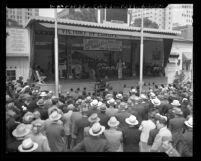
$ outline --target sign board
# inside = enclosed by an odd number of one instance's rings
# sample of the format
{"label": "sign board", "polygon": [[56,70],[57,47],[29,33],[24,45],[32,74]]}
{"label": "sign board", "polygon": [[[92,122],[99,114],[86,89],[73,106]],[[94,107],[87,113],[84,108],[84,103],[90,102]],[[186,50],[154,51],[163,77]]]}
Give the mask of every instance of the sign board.
{"label": "sign board", "polygon": [[113,40],[101,39],[83,39],[83,49],[86,50],[101,50],[116,51],[122,51],[122,41]]}
{"label": "sign board", "polygon": [[6,31],[8,35],[7,34],[6,41],[6,54],[21,54],[25,55],[24,54],[28,55],[30,47],[28,35],[28,30],[26,29],[10,28],[6,28]]}

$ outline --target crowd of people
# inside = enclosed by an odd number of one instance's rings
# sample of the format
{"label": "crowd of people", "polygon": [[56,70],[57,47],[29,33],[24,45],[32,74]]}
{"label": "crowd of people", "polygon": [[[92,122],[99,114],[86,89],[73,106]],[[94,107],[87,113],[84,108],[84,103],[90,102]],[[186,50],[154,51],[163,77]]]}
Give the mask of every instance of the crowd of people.
{"label": "crowd of people", "polygon": [[192,156],[193,151],[192,147],[193,119],[193,95],[190,82],[186,83],[174,84],[152,86],[147,90],[143,90],[139,95],[139,88],[130,87],[130,90],[125,90],[126,84],[122,91],[113,91],[112,88],[106,89],[100,93],[91,93],[87,92],[87,88],[79,89],[72,89],[64,95],[60,95],[58,99],[52,91],[41,91],[40,87],[36,84],[25,83],[21,80],[15,83],[7,82],[6,95],[6,151],[9,152],[163,152],[170,156],[179,156],[181,157]]}

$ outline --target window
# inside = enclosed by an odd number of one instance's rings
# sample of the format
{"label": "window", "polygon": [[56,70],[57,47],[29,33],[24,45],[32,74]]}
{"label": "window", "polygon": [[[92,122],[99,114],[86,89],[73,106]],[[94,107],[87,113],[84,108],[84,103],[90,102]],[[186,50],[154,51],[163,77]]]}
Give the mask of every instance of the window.
{"label": "window", "polygon": [[9,80],[16,80],[16,70],[7,70],[6,72],[6,76],[7,76]]}

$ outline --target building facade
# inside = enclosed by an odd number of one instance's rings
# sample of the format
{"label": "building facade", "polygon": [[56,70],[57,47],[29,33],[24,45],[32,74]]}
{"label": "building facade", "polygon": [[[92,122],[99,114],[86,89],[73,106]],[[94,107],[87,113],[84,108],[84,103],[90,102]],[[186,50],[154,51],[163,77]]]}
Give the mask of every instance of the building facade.
{"label": "building facade", "polygon": [[[173,27],[187,25],[192,25],[193,21],[192,17],[193,15],[193,4],[171,4],[164,8],[145,8],[144,11],[144,17],[146,17],[152,21],[157,23],[158,24],[160,29],[172,30]],[[131,18],[131,24],[135,22],[133,21],[137,18],[141,18],[142,9],[141,9],[135,8],[137,9],[132,9]]]}
{"label": "building facade", "polygon": [[39,9],[33,8],[6,8],[6,17],[7,19],[11,19],[16,21],[21,25],[24,27],[29,18],[33,17],[34,16],[39,16]]}

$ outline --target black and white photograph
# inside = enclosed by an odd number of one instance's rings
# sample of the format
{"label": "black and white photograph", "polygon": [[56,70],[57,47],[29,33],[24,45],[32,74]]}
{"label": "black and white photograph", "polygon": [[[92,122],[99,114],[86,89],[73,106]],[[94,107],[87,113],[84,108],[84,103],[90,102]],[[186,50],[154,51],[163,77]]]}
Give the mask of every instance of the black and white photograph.
{"label": "black and white photograph", "polygon": [[153,153],[164,154],[168,157],[193,157],[193,4],[169,4],[164,7],[151,7],[109,8],[105,7],[89,8],[62,8],[58,7],[52,8],[6,8],[6,90],[5,131],[6,153],[14,152],[18,153],[27,152],[63,152],[67,153],[82,152],[114,152]]}

